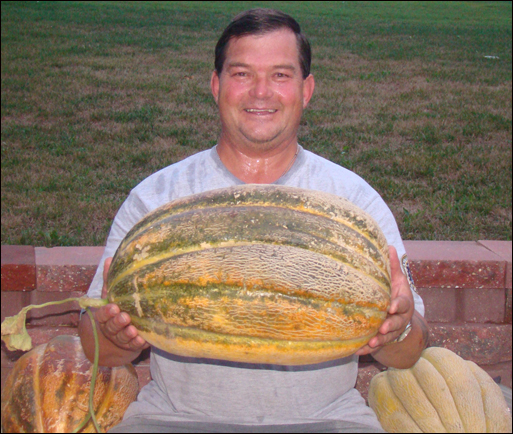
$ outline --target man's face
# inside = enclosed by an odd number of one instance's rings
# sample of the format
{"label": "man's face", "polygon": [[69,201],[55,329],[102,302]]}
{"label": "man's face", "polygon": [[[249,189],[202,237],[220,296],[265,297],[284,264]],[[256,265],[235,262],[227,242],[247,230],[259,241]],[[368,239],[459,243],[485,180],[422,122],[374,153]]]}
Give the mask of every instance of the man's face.
{"label": "man's face", "polygon": [[220,78],[214,71],[211,82],[212,92],[219,107],[222,125],[221,142],[234,146],[248,148],[252,150],[269,150],[297,142],[297,133],[302,113],[313,93],[314,81],[311,75],[303,80],[299,60],[299,54],[295,34],[287,29],[282,29],[267,34],[246,36],[230,40],[224,65]]}

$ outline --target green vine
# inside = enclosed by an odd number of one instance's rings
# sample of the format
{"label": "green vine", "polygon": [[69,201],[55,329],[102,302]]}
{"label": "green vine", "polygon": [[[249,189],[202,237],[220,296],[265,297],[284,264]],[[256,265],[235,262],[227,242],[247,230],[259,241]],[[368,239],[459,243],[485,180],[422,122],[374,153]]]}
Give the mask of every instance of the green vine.
{"label": "green vine", "polygon": [[93,405],[95,384],[97,378],[99,358],[99,343],[98,334],[94,317],[89,307],[85,310],[90,319],[93,331],[95,347],[94,359],[92,371],[89,395],[89,406],[88,404],[89,413],[80,425],[72,433],[78,433],[87,423],[91,418],[96,431],[98,433],[102,432],[100,427],[97,421]]}

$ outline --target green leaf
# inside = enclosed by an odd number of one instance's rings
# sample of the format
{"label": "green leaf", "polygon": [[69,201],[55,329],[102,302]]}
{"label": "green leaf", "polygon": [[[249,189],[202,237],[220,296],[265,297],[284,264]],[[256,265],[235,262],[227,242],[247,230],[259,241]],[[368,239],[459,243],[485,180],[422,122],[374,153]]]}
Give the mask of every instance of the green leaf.
{"label": "green leaf", "polygon": [[32,348],[32,342],[25,325],[27,311],[33,307],[33,304],[22,309],[17,315],[5,318],[1,325],[1,337],[10,351],[20,350],[27,351]]}

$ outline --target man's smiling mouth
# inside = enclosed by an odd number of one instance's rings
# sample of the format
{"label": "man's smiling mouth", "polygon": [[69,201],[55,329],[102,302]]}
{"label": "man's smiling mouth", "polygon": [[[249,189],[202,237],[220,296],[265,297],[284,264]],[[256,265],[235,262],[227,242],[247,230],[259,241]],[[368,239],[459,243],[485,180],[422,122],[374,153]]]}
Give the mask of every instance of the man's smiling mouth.
{"label": "man's smiling mouth", "polygon": [[275,109],[244,109],[246,112],[254,114],[271,114],[277,112],[277,110]]}

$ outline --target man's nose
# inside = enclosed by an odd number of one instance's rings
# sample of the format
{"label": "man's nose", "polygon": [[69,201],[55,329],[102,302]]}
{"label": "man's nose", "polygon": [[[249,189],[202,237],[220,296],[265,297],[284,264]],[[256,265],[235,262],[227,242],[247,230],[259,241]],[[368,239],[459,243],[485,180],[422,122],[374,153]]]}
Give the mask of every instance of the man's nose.
{"label": "man's nose", "polygon": [[250,96],[261,99],[269,98],[273,93],[271,85],[269,81],[268,77],[260,76],[254,78],[253,86],[250,91]]}

